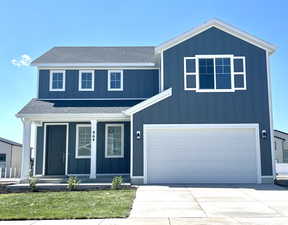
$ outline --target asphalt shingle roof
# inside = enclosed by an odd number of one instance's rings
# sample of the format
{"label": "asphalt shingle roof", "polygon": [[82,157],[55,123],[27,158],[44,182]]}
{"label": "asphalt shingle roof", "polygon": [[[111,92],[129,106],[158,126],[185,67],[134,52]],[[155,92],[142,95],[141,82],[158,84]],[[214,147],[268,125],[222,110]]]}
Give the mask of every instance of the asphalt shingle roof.
{"label": "asphalt shingle roof", "polygon": [[49,114],[53,113],[57,114],[68,113],[74,114],[83,113],[120,113],[125,110],[140,102],[135,100],[123,101],[117,101],[111,100],[107,101],[93,100],[41,100],[34,98],[19,111],[18,114]]}
{"label": "asphalt shingle roof", "polygon": [[50,63],[155,63],[154,47],[150,46],[144,46],[142,47],[55,47],[51,49],[33,61],[31,65]]}

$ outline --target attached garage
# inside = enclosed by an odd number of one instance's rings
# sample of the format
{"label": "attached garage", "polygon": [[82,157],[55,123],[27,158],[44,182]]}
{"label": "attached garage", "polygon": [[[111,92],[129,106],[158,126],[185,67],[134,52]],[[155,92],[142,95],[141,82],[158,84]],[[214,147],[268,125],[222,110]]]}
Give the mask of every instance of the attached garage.
{"label": "attached garage", "polygon": [[261,183],[259,132],[258,124],[206,124],[202,125],[190,124],[175,124],[171,125],[167,124],[144,125],[144,182],[149,184],[166,183]]}

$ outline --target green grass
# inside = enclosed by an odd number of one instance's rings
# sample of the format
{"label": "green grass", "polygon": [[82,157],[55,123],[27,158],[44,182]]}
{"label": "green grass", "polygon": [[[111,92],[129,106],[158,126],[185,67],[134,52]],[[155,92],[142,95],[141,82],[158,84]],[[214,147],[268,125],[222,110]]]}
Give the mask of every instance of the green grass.
{"label": "green grass", "polygon": [[0,220],[11,219],[60,219],[91,218],[105,218],[128,217],[135,195],[136,190],[97,190],[95,191],[86,191],[64,192],[50,192],[6,194],[0,194]]}

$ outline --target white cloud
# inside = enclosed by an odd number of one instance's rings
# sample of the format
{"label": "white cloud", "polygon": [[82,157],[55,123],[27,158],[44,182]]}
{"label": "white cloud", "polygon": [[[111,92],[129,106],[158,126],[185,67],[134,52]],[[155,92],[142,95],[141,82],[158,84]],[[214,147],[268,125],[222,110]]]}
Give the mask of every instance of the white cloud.
{"label": "white cloud", "polygon": [[29,55],[25,54],[22,54],[19,59],[13,59],[12,58],[11,63],[14,65],[18,67],[25,66],[29,66],[32,60],[32,59]]}

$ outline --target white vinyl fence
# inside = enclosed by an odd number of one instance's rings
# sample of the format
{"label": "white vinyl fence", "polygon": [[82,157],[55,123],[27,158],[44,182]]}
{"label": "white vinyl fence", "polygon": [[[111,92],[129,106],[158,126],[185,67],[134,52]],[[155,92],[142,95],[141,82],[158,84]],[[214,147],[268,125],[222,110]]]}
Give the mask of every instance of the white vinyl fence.
{"label": "white vinyl fence", "polygon": [[276,163],[276,173],[279,175],[287,175],[288,177],[288,163]]}
{"label": "white vinyl fence", "polygon": [[20,176],[20,169],[18,168],[14,168],[0,167],[0,179],[11,178],[19,178]]}

